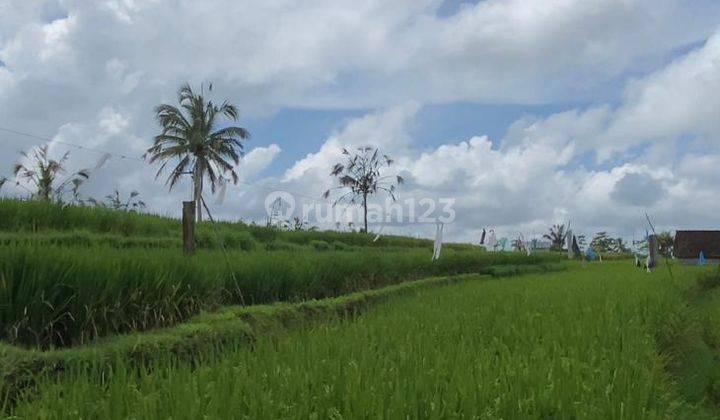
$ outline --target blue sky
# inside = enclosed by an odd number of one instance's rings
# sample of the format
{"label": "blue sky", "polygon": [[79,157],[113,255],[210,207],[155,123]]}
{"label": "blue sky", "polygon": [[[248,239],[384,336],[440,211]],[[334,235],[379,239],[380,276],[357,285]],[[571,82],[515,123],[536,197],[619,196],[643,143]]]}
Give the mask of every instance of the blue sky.
{"label": "blue sky", "polygon": [[[414,142],[420,149],[432,149],[449,141],[459,141],[480,134],[487,134],[495,145],[501,140],[510,124],[522,117],[527,116],[542,118],[571,107],[567,104],[557,105],[491,105],[462,102],[456,103],[424,106],[418,114],[416,122],[410,131]],[[248,143],[248,147],[266,146],[275,143],[281,146],[284,153],[275,160],[262,175],[279,175],[294,162],[322,145],[327,137],[341,129],[348,120],[360,117],[370,110],[313,110],[288,108],[264,117],[247,119],[244,124],[252,134],[252,140]]]}
{"label": "blue sky", "polygon": [[[10,0],[0,6],[0,126],[49,137],[53,153],[71,152],[71,167],[94,166],[99,154],[69,147],[66,143],[140,157],[158,130],[151,112],[158,103],[174,103],[177,86],[213,81],[215,99],[236,102],[243,116],[240,122],[252,132],[240,170],[245,183],[233,187],[216,212],[226,219],[264,220],[267,190],[282,189],[304,197],[317,197],[333,184],[328,172],[343,147],[376,146],[397,160],[392,169],[409,180],[399,193],[403,200],[454,198],[457,218],[445,232],[451,240],[472,241],[484,227],[508,234],[543,231],[549,225],[570,219],[587,234],[603,229],[628,238],[642,225],[645,210],[653,214],[661,228],[714,227],[720,181],[715,169],[720,163],[720,101],[715,93],[720,89],[720,3],[715,1],[647,0],[487,0],[480,2],[417,0],[380,1],[322,0],[301,7],[291,2],[247,2],[212,0],[212,6],[184,0],[71,2]],[[112,159],[92,176],[83,193],[100,198],[113,188],[139,191],[154,212],[173,215],[187,191],[184,185],[171,192],[154,179],[154,167]],[[43,144],[41,140],[0,134],[0,174],[8,175],[19,150]],[[393,226],[397,233],[432,235],[432,226]],[[10,185],[0,194],[21,195],[25,192]],[[200,23],[200,30],[190,34],[179,29]]]}

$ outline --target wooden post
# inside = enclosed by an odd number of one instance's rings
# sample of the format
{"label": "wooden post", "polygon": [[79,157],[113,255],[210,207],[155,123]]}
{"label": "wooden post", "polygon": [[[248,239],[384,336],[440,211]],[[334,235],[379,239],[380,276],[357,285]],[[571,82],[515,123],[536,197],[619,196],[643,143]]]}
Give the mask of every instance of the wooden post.
{"label": "wooden post", "polygon": [[196,203],[193,201],[183,201],[182,221],[183,231],[183,248],[186,254],[193,254],[195,251],[194,230],[195,224],[195,207]]}
{"label": "wooden post", "polygon": [[649,268],[652,268],[658,265],[659,255],[659,244],[657,236],[653,234],[649,236],[648,241]]}

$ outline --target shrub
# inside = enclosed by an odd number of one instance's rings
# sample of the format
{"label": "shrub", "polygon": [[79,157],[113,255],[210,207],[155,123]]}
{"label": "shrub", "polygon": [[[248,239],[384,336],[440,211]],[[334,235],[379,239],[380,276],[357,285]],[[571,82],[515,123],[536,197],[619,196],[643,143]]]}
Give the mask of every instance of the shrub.
{"label": "shrub", "polygon": [[309,243],[311,247],[317,251],[327,251],[331,249],[331,245],[327,242],[322,240],[314,240]]}
{"label": "shrub", "polygon": [[697,279],[697,283],[700,290],[705,291],[719,287],[720,287],[720,272],[714,271],[710,272],[704,272],[698,275]]}
{"label": "shrub", "polygon": [[350,249],[350,247],[346,244],[344,242],[338,241],[333,241],[332,244],[332,248],[335,250],[342,251]]}
{"label": "shrub", "polygon": [[255,249],[256,245],[256,241],[250,233],[246,231],[220,231],[219,233],[211,229],[205,227],[202,229],[197,229],[195,237],[196,243],[199,248],[212,249],[220,249],[222,244],[226,249],[249,251]]}
{"label": "shrub", "polygon": [[291,243],[277,239],[273,240],[273,241],[266,243],[265,249],[269,251],[296,251],[304,249],[302,246],[297,244]]}

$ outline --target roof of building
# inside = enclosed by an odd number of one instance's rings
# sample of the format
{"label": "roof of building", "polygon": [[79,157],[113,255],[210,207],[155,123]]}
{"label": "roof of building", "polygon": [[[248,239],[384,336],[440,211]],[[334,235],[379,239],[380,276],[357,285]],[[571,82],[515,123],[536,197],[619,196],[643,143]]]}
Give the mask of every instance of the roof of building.
{"label": "roof of building", "polygon": [[720,231],[702,230],[686,230],[684,231],[676,231],[674,246],[674,257],[686,259],[693,258],[698,258],[701,251],[706,258],[720,258]]}

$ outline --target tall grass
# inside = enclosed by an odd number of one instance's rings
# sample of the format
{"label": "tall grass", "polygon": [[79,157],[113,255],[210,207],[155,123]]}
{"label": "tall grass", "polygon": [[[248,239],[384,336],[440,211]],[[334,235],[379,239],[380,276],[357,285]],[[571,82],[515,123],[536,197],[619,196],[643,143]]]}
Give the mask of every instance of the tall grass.
{"label": "tall grass", "polygon": [[[172,243],[178,243],[181,233],[181,225],[179,220],[157,215],[115,211],[109,209],[67,205],[59,203],[0,199],[0,232],[9,233],[17,233],[23,236],[40,234],[39,241],[64,231],[81,232],[86,238],[96,234],[132,237],[136,240],[141,237],[149,237],[155,240],[162,238],[171,238]],[[216,236],[218,231],[222,241],[232,248],[249,249],[279,242],[286,244],[309,245],[314,241],[322,241],[330,243],[339,242],[346,246],[357,247],[400,247],[404,248],[431,247],[431,241],[398,236],[384,235],[375,241],[374,236],[355,232],[315,231],[287,231],[236,221],[238,222],[219,222],[214,228],[209,221],[201,223],[196,227],[199,247],[218,248],[219,242]],[[448,248],[469,250],[478,248],[469,245],[457,244],[448,244]],[[12,239],[12,236],[6,236],[6,240]]]}
{"label": "tall grass", "polygon": [[52,203],[36,200],[22,200],[0,199],[0,231],[19,231],[27,233],[48,230],[85,230],[102,233],[115,233],[127,235],[142,235],[159,236],[170,235],[174,232],[180,232],[181,226],[179,220],[165,218],[155,215],[116,211],[108,209],[66,205],[61,203]]}
{"label": "tall grass", "polygon": [[230,252],[228,268],[222,253],[215,251],[202,251],[189,258],[178,249],[114,249],[106,247],[77,248],[11,245],[0,247],[0,337],[7,342],[42,347],[78,344],[113,333],[140,330],[174,324],[203,309],[212,309],[220,305],[244,302],[248,304],[320,298],[394,283],[423,276],[483,271],[492,265],[537,263],[557,260],[553,255],[527,257],[522,255],[447,250],[439,261],[431,262],[429,249],[392,253],[368,249],[361,252],[266,251]]}
{"label": "tall grass", "polygon": [[679,308],[680,295],[662,272],[653,278],[622,264],[602,264],[561,274],[462,284],[421,292],[413,297],[393,300],[351,322],[338,321],[316,328],[295,331],[286,336],[261,338],[251,350],[245,347],[205,355],[206,359],[190,365],[169,358],[147,367],[120,363],[110,374],[102,375],[82,370],[60,381],[44,380],[39,388],[39,399],[17,406],[12,414],[22,417],[137,418],[546,418],[625,419],[700,418],[703,413],[680,398],[663,369],[664,363],[654,338],[660,326]]}

